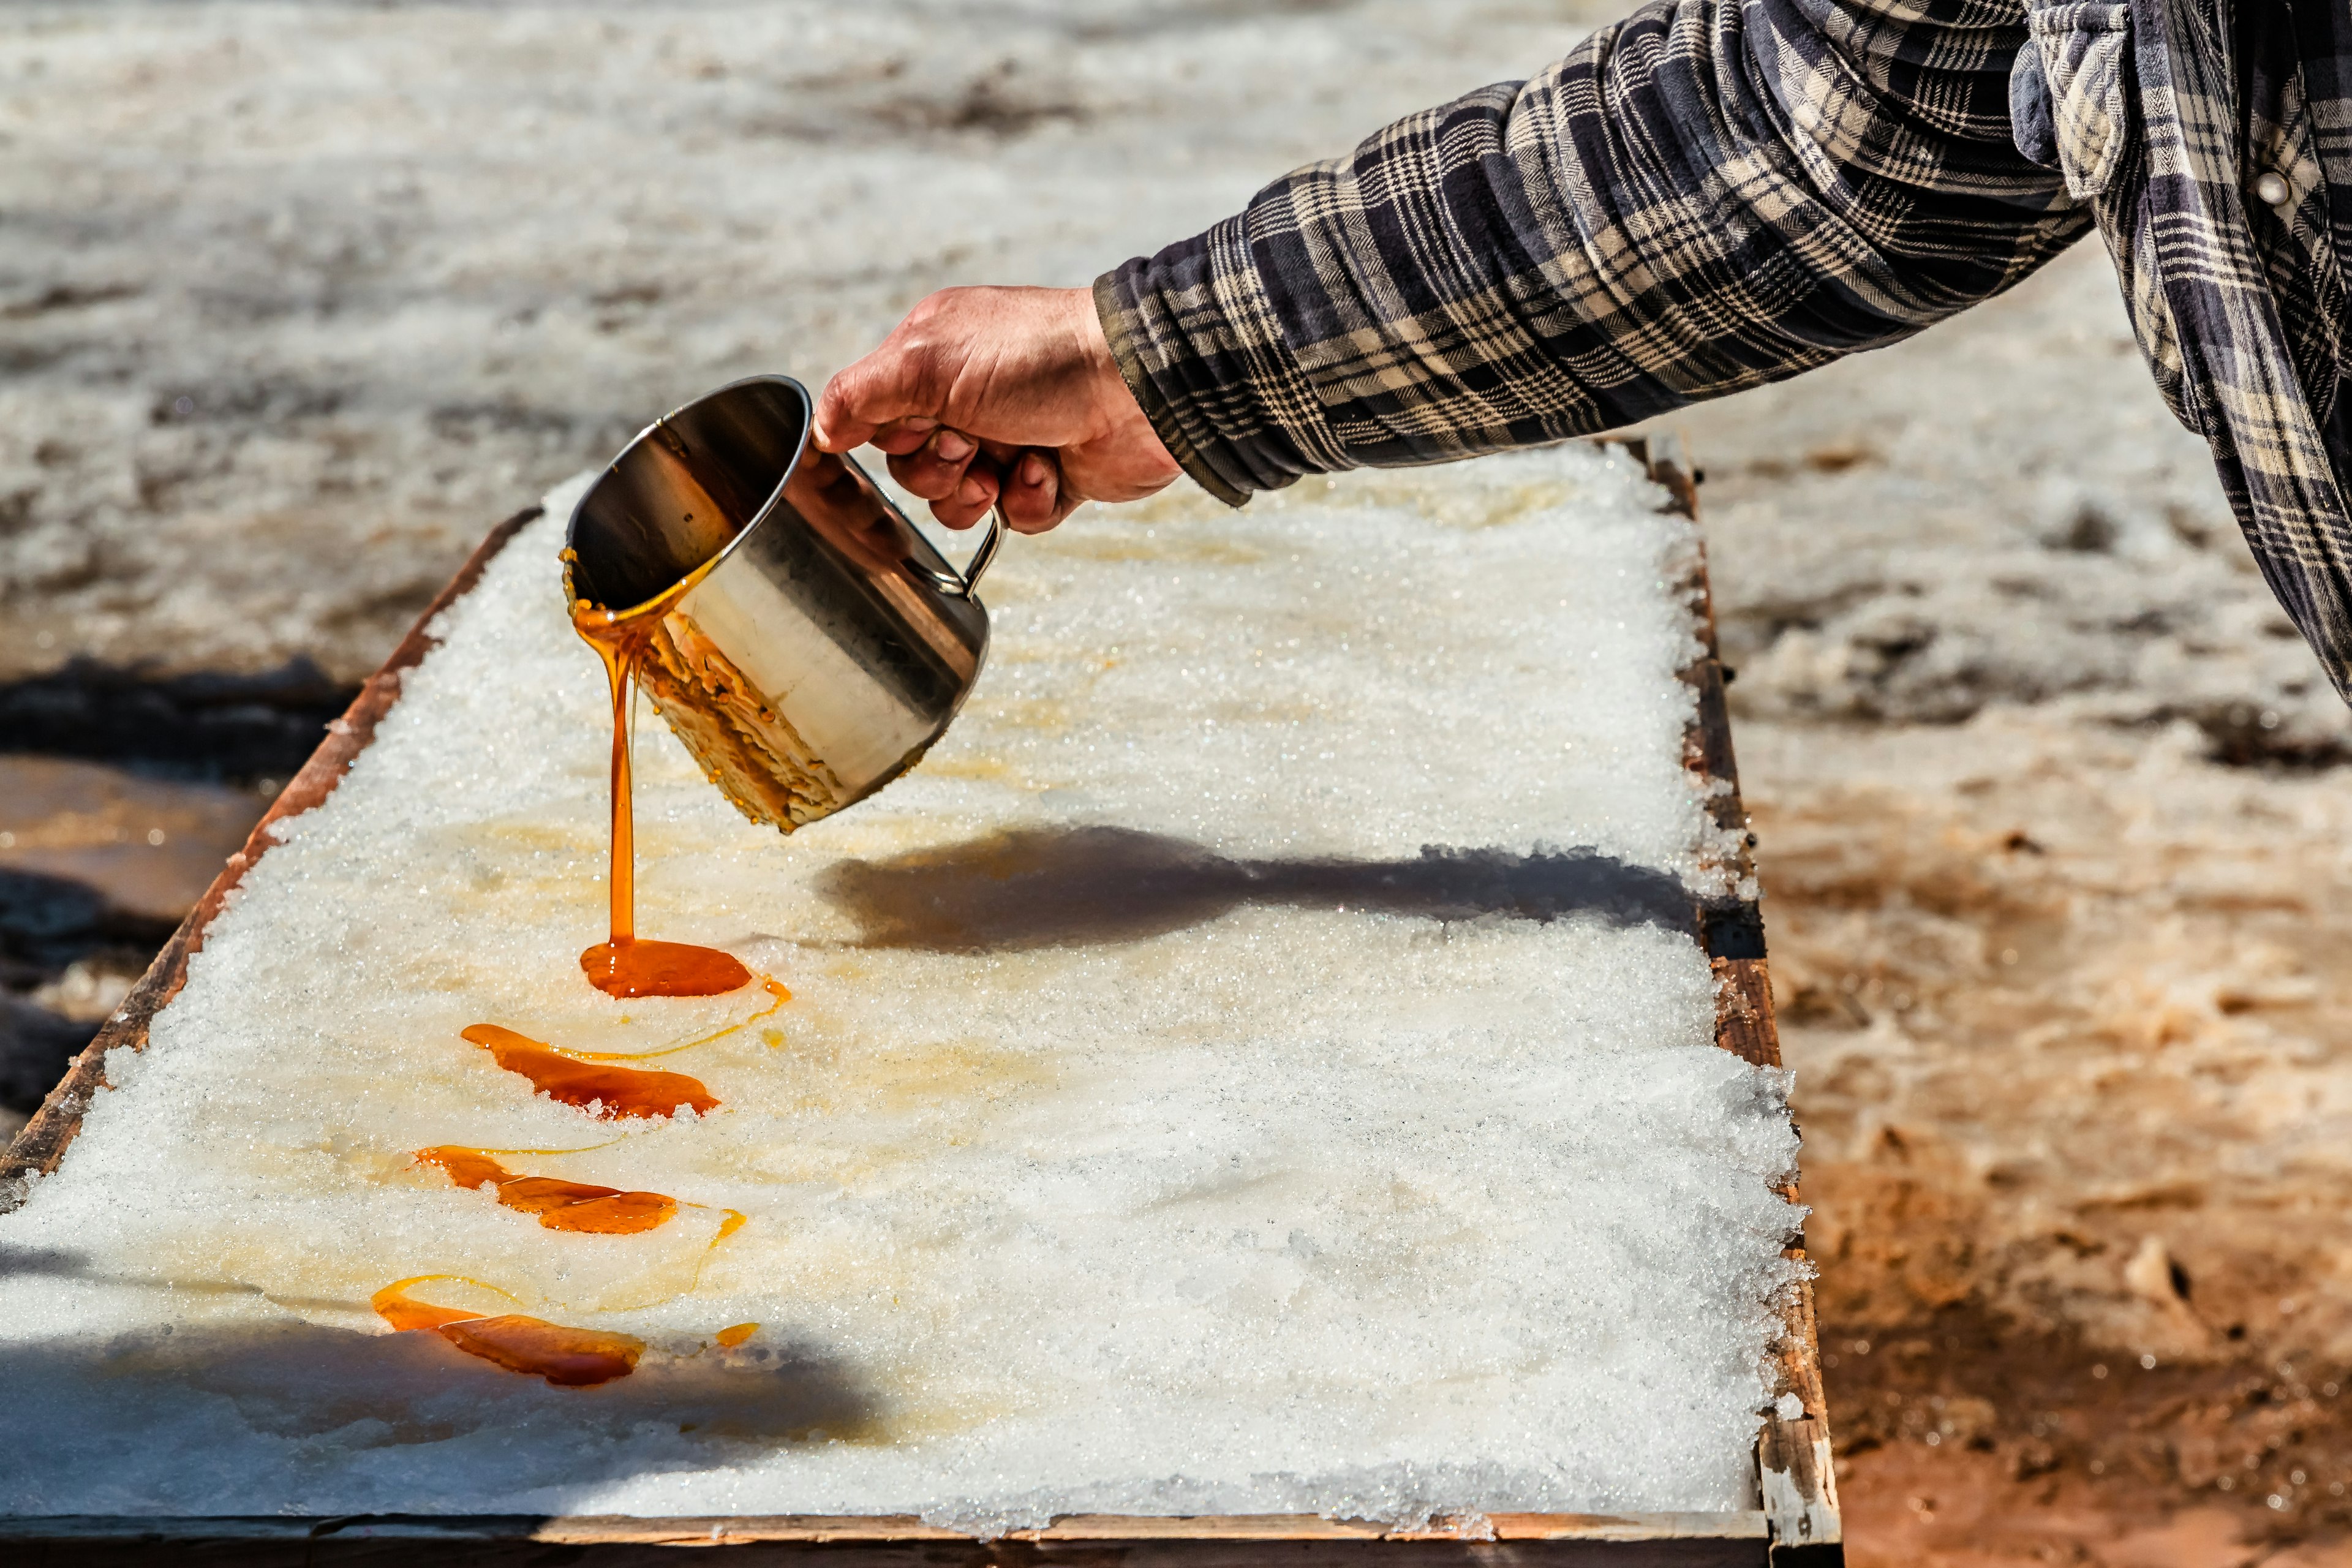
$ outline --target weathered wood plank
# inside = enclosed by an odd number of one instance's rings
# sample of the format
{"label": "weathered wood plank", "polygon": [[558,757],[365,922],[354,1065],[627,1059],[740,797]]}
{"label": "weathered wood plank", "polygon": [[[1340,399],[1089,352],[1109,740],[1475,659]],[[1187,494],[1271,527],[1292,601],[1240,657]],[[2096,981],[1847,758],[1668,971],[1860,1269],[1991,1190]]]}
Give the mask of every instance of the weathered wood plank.
{"label": "weathered wood plank", "polygon": [[[1778,1568],[1827,1568],[1843,1563],[1843,1547],[1811,1285],[1805,1278],[1780,1306],[1783,1331],[1774,1349],[1777,1396],[1794,1395],[1802,1411],[1792,1418],[1773,1408],[1763,1415],[1758,1447],[1759,1488],[1771,1535],[1770,1562]],[[1703,647],[1681,677],[1696,697],[1696,710],[1685,743],[1685,764],[1698,778],[1711,819],[1728,847],[1725,868],[1735,889],[1752,888],[1755,843],[1740,795],[1709,578],[1702,542],[1685,584]],[[1696,915],[1699,937],[1717,978],[1717,1045],[1756,1066],[1781,1066],[1760,910],[1755,898],[1737,891],[1728,900],[1703,901]],[[1696,521],[1696,481],[1677,441],[1668,437],[1625,443],[1629,451],[1670,495],[1669,510]],[[1800,1238],[1785,1253],[1801,1266],[1808,1263]],[[1780,1190],[1792,1205],[1800,1200],[1793,1179]]]}
{"label": "weathered wood plank", "polygon": [[1656,1568],[1759,1568],[1767,1563],[1768,1524],[1760,1510],[1724,1514],[1578,1515],[1501,1514],[1453,1531],[1391,1531],[1366,1523],[1299,1516],[1161,1518],[1077,1516],[984,1542],[908,1518],[736,1517],[685,1519],[372,1516],[331,1521],[269,1518],[71,1518],[0,1521],[0,1554],[28,1568],[143,1568],[184,1563],[273,1568],[333,1564],[366,1568],[418,1563],[482,1568],[562,1563],[622,1568],[676,1563],[678,1552],[725,1549],[729,1563],[855,1563],[866,1568],[1024,1568],[1034,1563],[1129,1568],[1257,1568],[1275,1563],[1317,1568],[1374,1564],[1410,1568],[1646,1566]]}

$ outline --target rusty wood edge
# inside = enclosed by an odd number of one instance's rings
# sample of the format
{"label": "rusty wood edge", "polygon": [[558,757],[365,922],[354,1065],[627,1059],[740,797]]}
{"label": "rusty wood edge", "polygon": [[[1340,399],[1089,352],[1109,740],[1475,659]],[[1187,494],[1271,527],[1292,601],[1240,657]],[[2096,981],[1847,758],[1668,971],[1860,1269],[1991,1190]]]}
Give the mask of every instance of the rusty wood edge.
{"label": "rusty wood edge", "polygon": [[[1717,981],[1717,1044],[1754,1065],[1778,1068],[1781,1064],[1760,910],[1736,889],[1752,884],[1754,840],[1739,790],[1704,536],[1697,539],[1683,586],[1694,613],[1702,651],[1679,675],[1696,695],[1696,708],[1685,742],[1685,766],[1699,780],[1710,820],[1730,847],[1731,896],[1702,901],[1696,913],[1697,935]],[[1763,1415],[1757,1451],[1759,1494],[1772,1533],[1771,1562],[1779,1568],[1822,1568],[1843,1562],[1843,1537],[1810,1268],[1779,1305],[1782,1331],[1772,1351],[1780,1394],[1795,1394],[1803,1413],[1792,1420],[1771,1411]],[[1665,434],[1614,440],[1669,494],[1668,512],[1698,522],[1696,472],[1677,437]],[[1801,1267],[1808,1264],[1800,1233],[1783,1251]],[[1794,1173],[1777,1189],[1792,1205],[1800,1200]]]}
{"label": "rusty wood edge", "polygon": [[[505,1543],[583,1548],[756,1545],[920,1550],[929,1563],[944,1549],[971,1548],[975,1563],[1052,1557],[1057,1548],[1127,1552],[1156,1546],[1285,1545],[1299,1549],[1378,1546],[1385,1562],[1402,1546],[1474,1562],[1516,1547],[1685,1544],[1705,1553],[1670,1560],[1695,1563],[1766,1562],[1787,1568],[1843,1562],[1809,1282],[1784,1307],[1784,1332],[1774,1352],[1784,1385],[1805,1401],[1806,1415],[1793,1423],[1768,1414],[1758,1448],[1761,1508],[1715,1513],[1559,1514],[1501,1513],[1438,1521],[1423,1531],[1314,1516],[1070,1516],[989,1542],[908,1516],[734,1516],[710,1519],[618,1516],[364,1516],[353,1518],[73,1516],[0,1518],[0,1542],[66,1551],[109,1546],[171,1552],[280,1543],[310,1553],[329,1542],[468,1547]],[[28,1171],[54,1172],[103,1075],[104,1052],[118,1046],[143,1048],[152,1017],[178,992],[205,930],[249,868],[276,840],[268,831],[278,820],[313,808],[330,795],[398,697],[401,676],[435,647],[426,626],[473,586],[490,560],[541,509],[530,508],[497,527],[445,588],[285,790],[118,1010],[0,1161],[0,1214],[24,1201]],[[1701,908],[1697,932],[1719,979],[1717,1043],[1758,1065],[1780,1065],[1759,922],[1752,904]],[[1702,780],[1716,825],[1744,833],[1703,543],[1695,551],[1686,584],[1705,651],[1680,674],[1699,698],[1685,742],[1685,765]],[[1670,495],[1669,511],[1696,521],[1696,486],[1673,438],[1616,440]],[[1734,880],[1749,873],[1746,837],[1739,838]]]}
{"label": "rusty wood edge", "polygon": [[[524,1515],[378,1515],[315,1520],[273,1516],[65,1516],[0,1519],[0,1542],[97,1542],[170,1540],[186,1542],[268,1541],[528,1542],[557,1546],[634,1545],[687,1547],[772,1543],[881,1545],[898,1543],[979,1546],[994,1544],[911,1515],[644,1517],[619,1515],[553,1516]],[[1104,1547],[1185,1542],[1481,1545],[1498,1542],[1762,1542],[1767,1531],[1765,1515],[1754,1510],[1718,1513],[1546,1514],[1504,1513],[1448,1517],[1423,1530],[1393,1530],[1370,1521],[1327,1519],[1318,1515],[1195,1516],[1073,1515],[1058,1517],[1049,1526],[1010,1531],[998,1542]]]}
{"label": "rusty wood edge", "polygon": [[373,676],[278,797],[112,1015],[0,1157],[0,1215],[15,1209],[29,1197],[32,1177],[56,1172],[95,1093],[103,1087],[106,1053],[120,1047],[143,1050],[152,1019],[184,984],[190,960],[202,949],[205,933],[252,866],[277,842],[273,830],[278,822],[316,807],[331,794],[399,696],[402,677],[437,644],[427,629],[437,616],[474,586],[490,561],[523,527],[542,514],[535,505],[499,523],[423,613],[381,668]]}

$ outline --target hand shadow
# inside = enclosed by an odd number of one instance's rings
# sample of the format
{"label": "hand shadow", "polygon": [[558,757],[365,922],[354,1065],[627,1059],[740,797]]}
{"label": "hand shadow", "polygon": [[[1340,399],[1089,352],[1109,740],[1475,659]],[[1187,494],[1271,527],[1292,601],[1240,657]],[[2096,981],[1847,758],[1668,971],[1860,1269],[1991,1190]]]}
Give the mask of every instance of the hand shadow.
{"label": "hand shadow", "polygon": [[1414,859],[1231,859],[1184,839],[1112,826],[1018,830],[879,860],[842,862],[822,879],[818,890],[857,922],[861,947],[979,952],[1131,942],[1206,922],[1244,903],[1358,910],[1450,921],[1492,915],[1546,921],[1582,913],[1622,926],[1644,923],[1684,932],[1695,930],[1695,900],[1677,878],[1582,847],[1524,855],[1506,850],[1425,847]]}

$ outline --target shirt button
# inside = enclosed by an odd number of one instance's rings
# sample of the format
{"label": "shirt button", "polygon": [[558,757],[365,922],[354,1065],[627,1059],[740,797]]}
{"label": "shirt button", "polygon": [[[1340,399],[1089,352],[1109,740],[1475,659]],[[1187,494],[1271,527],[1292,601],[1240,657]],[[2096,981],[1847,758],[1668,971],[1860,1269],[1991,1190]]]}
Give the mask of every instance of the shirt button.
{"label": "shirt button", "polygon": [[2254,184],[2254,195],[2265,205],[2276,207],[2286,205],[2291,194],[2288,184],[2281,175],[2273,172],[2265,172],[2259,176]]}

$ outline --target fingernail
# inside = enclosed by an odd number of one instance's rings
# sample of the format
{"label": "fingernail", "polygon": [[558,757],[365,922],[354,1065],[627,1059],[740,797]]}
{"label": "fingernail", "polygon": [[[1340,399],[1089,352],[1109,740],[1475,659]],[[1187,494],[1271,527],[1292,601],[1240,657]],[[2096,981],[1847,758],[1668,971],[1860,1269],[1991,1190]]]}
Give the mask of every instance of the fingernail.
{"label": "fingernail", "polygon": [[1040,487],[1046,481],[1047,468],[1043,458],[1032,452],[1024,457],[1020,467],[1019,482],[1028,487]]}
{"label": "fingernail", "polygon": [[951,462],[961,461],[975,450],[975,444],[962,433],[950,429],[942,429],[934,441],[934,450],[942,460]]}
{"label": "fingernail", "polygon": [[978,478],[967,477],[959,489],[958,499],[966,503],[975,503],[987,500],[988,489]]}

